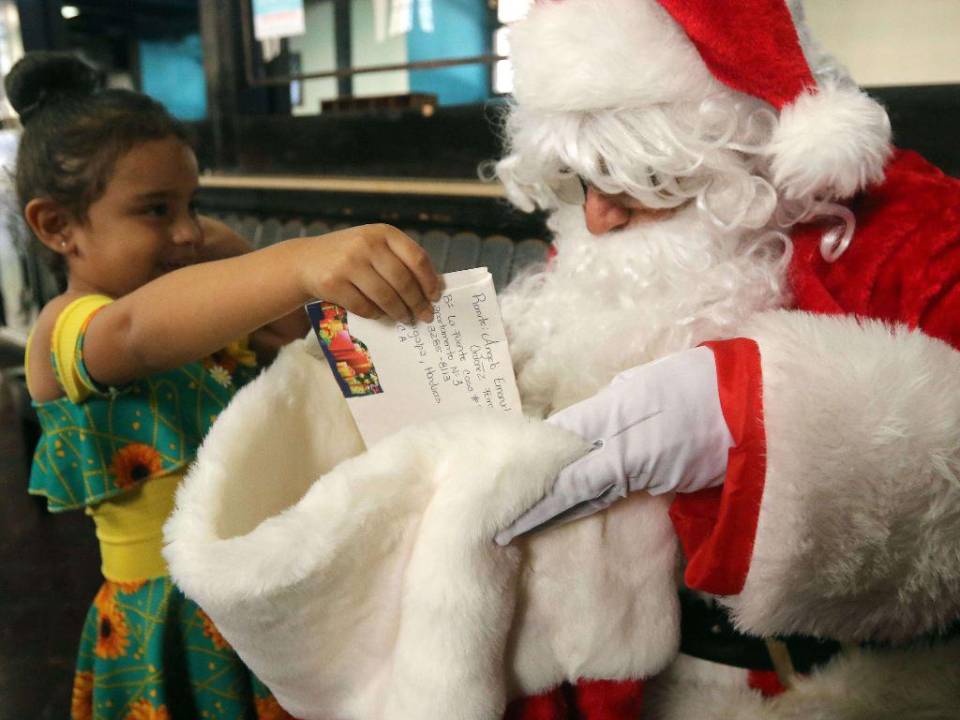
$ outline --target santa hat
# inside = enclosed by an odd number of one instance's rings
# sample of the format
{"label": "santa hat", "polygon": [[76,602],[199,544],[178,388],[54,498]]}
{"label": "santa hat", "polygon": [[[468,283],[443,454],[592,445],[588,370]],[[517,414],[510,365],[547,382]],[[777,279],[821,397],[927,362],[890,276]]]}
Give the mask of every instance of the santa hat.
{"label": "santa hat", "polygon": [[678,102],[695,102],[732,91],[766,102],[779,113],[779,123],[768,146],[772,181],[782,196],[792,199],[844,199],[883,177],[883,167],[891,152],[889,119],[884,109],[856,86],[841,66],[816,46],[805,25],[800,0],[722,0],[540,0],[511,31],[511,55],[514,66],[515,96],[521,107],[552,113],[583,113]]}

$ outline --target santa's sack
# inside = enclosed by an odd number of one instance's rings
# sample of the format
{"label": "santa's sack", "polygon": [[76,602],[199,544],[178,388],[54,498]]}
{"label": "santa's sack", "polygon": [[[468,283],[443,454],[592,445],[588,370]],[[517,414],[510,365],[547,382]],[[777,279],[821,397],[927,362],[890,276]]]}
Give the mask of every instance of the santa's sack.
{"label": "santa's sack", "polygon": [[498,720],[509,698],[550,688],[567,678],[643,678],[660,670],[676,652],[678,619],[673,574],[676,548],[663,500],[647,498],[618,503],[615,510],[500,548],[492,537],[540,497],[563,465],[585,451],[581,440],[541,422],[482,411],[402,431],[365,451],[340,392],[314,339],[288,346],[269,370],[240,392],[215,423],[177,497],[177,507],[165,529],[165,555],[175,582],[209,614],[224,636],[289,712],[303,719],[371,720],[390,718]]}

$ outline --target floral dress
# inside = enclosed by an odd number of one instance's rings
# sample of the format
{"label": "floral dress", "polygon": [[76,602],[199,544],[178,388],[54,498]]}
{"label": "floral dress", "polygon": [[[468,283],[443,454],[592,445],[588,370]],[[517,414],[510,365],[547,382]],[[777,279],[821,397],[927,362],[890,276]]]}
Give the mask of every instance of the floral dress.
{"label": "floral dress", "polygon": [[236,391],[257,373],[256,357],[241,341],[214,356],[116,388],[102,388],[88,375],[83,362],[83,336],[90,318],[111,299],[91,294],[71,303],[56,320],[51,346],[53,366],[67,396],[53,401],[34,403],[43,431],[36,451],[30,482],[30,493],[45,496],[51,513],[82,508],[93,518],[100,544],[104,582],[94,599],[83,629],[74,683],[71,715],[74,720],[253,719],[289,718],[266,688],[248,671],[203,611],[171,584],[161,553],[162,525],[173,506],[174,491],[209,427]]}

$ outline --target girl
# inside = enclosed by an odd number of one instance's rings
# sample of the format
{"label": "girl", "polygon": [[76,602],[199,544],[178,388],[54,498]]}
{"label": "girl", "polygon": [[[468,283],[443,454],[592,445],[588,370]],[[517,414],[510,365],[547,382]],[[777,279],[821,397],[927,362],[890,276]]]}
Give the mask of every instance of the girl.
{"label": "girl", "polygon": [[68,54],[42,53],[26,55],[5,78],[7,93],[24,125],[15,178],[25,218],[52,262],[66,274],[66,291],[43,308],[27,346],[27,381],[43,430],[34,461],[29,492],[46,496],[51,512],[82,508],[93,518],[100,544],[104,582],[89,611],[82,638],[73,692],[72,717],[105,719],[285,717],[267,690],[251,676],[206,616],[170,584],[161,555],[161,528],[173,504],[174,492],[208,427],[236,390],[257,372],[257,355],[242,337],[251,334],[273,347],[305,332],[300,306],[314,296],[329,299],[362,316],[388,315],[395,320],[431,319],[430,300],[439,297],[440,281],[425,253],[405,235],[387,226],[368,226],[288,242],[253,253],[223,225],[197,216],[193,204],[198,167],[182,126],[155,101],[127,90],[101,90],[95,70]]}

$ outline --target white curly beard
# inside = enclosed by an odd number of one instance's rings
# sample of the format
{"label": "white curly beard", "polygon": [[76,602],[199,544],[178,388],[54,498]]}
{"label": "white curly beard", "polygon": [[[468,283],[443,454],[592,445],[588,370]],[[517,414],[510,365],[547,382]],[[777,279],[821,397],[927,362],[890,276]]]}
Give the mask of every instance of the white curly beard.
{"label": "white curly beard", "polygon": [[501,295],[501,306],[526,414],[542,417],[596,393],[621,371],[705,341],[732,337],[741,321],[759,311],[780,307],[786,302],[785,267],[790,255],[786,239],[779,235],[723,231],[701,217],[695,206],[688,206],[666,220],[639,225],[597,237],[587,231],[581,207],[568,205],[555,212],[549,220],[558,253],[548,268],[539,268],[514,281]]}

